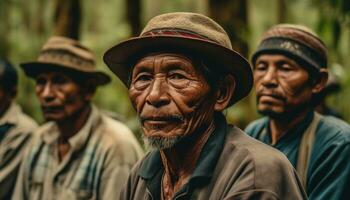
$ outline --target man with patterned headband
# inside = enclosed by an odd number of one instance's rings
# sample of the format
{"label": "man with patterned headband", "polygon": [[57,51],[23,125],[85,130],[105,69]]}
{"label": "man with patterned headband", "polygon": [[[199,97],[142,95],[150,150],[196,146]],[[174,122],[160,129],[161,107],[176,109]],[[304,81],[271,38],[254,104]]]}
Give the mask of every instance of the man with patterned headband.
{"label": "man with patterned headband", "polygon": [[42,49],[37,61],[20,64],[26,75],[36,80],[35,90],[40,102],[43,114],[47,122],[38,129],[22,164],[16,186],[14,199],[18,200],[23,199],[43,200],[54,199],[68,200],[73,199],[118,199],[121,186],[126,180],[132,166],[142,155],[142,150],[130,130],[123,124],[103,114],[90,102],[97,87],[109,83],[111,78],[104,73],[96,70],[93,54],[77,41],[63,37],[56,36],[49,39]]}
{"label": "man with patterned headband", "polygon": [[227,124],[222,111],[245,97],[251,89],[253,81],[252,72],[248,61],[232,49],[229,37],[221,26],[206,16],[194,13],[179,13],[162,14],[150,20],[139,37],[129,39],[114,46],[105,53],[104,60],[109,67],[128,88],[131,101],[139,116],[144,139],[154,149],[135,166],[119,198],[124,200],[153,199],[184,199],[216,200],[223,199],[306,199],[305,194],[293,168],[282,153],[249,137],[237,127]]}
{"label": "man with patterned headband", "polygon": [[253,137],[282,151],[298,171],[308,195],[310,199],[350,199],[350,192],[349,188],[350,180],[350,126],[344,122],[333,117],[322,116],[314,111],[315,106],[319,104],[317,96],[325,87],[328,75],[327,68],[327,51],[325,45],[318,36],[306,27],[297,25],[284,24],[274,26],[265,33],[258,48],[251,58],[254,68],[255,87],[257,98],[257,110],[266,117],[253,122],[246,128],[246,132]]}

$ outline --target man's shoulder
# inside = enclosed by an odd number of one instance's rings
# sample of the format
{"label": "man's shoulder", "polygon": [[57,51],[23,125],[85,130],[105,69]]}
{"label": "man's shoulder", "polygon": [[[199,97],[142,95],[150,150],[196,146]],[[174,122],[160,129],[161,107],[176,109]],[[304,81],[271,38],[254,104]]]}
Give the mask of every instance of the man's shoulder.
{"label": "man's shoulder", "polygon": [[35,131],[38,127],[38,125],[36,121],[32,118],[26,114],[22,112],[20,112],[19,114],[18,112],[18,117],[19,121],[18,122],[18,126],[20,126],[24,128],[24,129],[28,131],[26,132],[31,132]]}
{"label": "man's shoulder", "polygon": [[112,141],[117,142],[125,142],[132,141],[136,139],[134,135],[130,129],[123,123],[117,120],[105,115],[101,115],[101,120],[99,124],[97,125],[96,130],[102,132],[102,135],[98,136]]}
{"label": "man's shoulder", "polygon": [[328,143],[332,141],[336,142],[340,142],[345,144],[349,144],[350,142],[350,125],[348,124],[344,121],[340,119],[330,116],[322,116],[316,131],[317,131],[317,139],[320,139]]}
{"label": "man's shoulder", "polygon": [[[264,183],[264,179],[272,181],[275,179],[276,181],[281,178],[281,175],[287,175],[295,179],[295,171],[293,167],[285,155],[276,149],[265,144],[251,137],[236,127],[228,136],[227,147],[226,145],[225,149],[231,149],[230,154],[226,154],[233,156],[226,162],[233,162],[243,164],[242,166],[247,166],[246,170],[250,169],[254,176],[254,180],[257,188],[263,187]],[[282,180],[278,180],[282,182]]]}
{"label": "man's shoulder", "polygon": [[11,115],[15,115],[15,117],[12,117],[15,127],[15,132],[26,135],[33,133],[38,127],[38,125],[36,121],[22,111],[21,107],[18,104],[14,103],[11,107]]}
{"label": "man's shoulder", "polygon": [[[104,151],[108,152],[112,152],[112,154],[116,155],[121,158],[122,156],[126,160],[136,160],[143,155],[143,151],[139,143],[134,135],[130,129],[126,125],[121,122],[117,120],[102,114],[100,123],[98,123],[97,127],[94,129],[95,133],[93,133],[94,137],[93,137],[92,141],[98,142],[100,147],[104,149]],[[136,161],[131,161],[134,162]]]}
{"label": "man's shoulder", "polygon": [[258,119],[249,123],[247,127],[246,127],[244,131],[249,135],[255,138],[256,138],[257,135],[266,124],[268,122],[268,118],[267,117],[263,117],[263,118]]}
{"label": "man's shoulder", "polygon": [[265,191],[280,197],[285,197],[285,190],[293,188],[292,196],[295,195],[297,196],[303,193],[298,178],[294,169],[284,154],[273,148],[251,137],[237,128],[233,128],[227,136],[225,146],[218,163],[218,165],[216,173],[219,174],[217,182],[225,182],[225,185],[236,185],[232,188],[228,188],[232,194],[239,194],[240,192],[251,191]]}
{"label": "man's shoulder", "polygon": [[232,146],[234,150],[239,152],[245,155],[245,157],[250,159],[257,167],[262,168],[267,168],[272,167],[276,165],[284,165],[290,169],[291,165],[285,155],[279,151],[274,148],[267,145],[253,138],[238,128],[234,128],[229,135],[227,139],[228,139],[227,143]]}

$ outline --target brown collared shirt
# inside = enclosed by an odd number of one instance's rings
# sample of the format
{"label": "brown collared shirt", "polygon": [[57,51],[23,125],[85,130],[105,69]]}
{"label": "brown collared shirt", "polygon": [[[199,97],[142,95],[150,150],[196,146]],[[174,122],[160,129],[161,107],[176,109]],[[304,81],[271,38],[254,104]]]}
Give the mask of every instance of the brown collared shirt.
{"label": "brown collared shirt", "polygon": [[119,194],[121,187],[126,181],[129,173],[133,165],[143,154],[141,148],[130,130],[123,124],[102,114],[93,105],[91,113],[86,123],[78,133],[69,139],[69,143],[71,147],[68,153],[60,163],[57,149],[59,133],[57,126],[53,123],[48,123],[41,127],[37,133],[33,143],[22,165],[15,191],[15,199],[47,200],[58,199],[68,200],[75,199],[118,199]]}
{"label": "brown collared shirt", "polygon": [[[178,191],[174,195],[173,200],[190,200],[194,199],[203,200],[275,200],[294,200],[307,199],[306,195],[299,180],[294,169],[285,156],[276,150],[248,136],[238,128],[227,125],[223,116],[216,122],[216,129],[209,138],[202,150],[195,169],[188,182]],[[132,171],[127,183],[121,193],[120,199],[125,200],[157,200],[161,199],[161,178],[164,170],[158,150],[154,150],[136,165]]]}

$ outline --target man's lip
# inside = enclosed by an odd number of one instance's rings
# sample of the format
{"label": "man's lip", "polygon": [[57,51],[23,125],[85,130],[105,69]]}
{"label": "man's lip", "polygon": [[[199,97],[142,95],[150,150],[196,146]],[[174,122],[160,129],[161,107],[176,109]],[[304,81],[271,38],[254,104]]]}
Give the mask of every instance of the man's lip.
{"label": "man's lip", "polygon": [[180,117],[172,116],[164,117],[160,117],[156,116],[158,117],[141,117],[141,121],[142,123],[146,122],[157,123],[162,123],[169,122],[182,121]]}
{"label": "man's lip", "polygon": [[261,94],[263,95],[258,95],[258,101],[261,103],[265,102],[266,103],[270,103],[274,102],[279,101],[285,102],[285,98],[281,97],[283,96],[276,95],[266,94]]}
{"label": "man's lip", "polygon": [[260,98],[265,96],[266,97],[270,97],[276,99],[284,100],[285,98],[280,95],[265,93],[262,93],[258,94],[259,99]]}
{"label": "man's lip", "polygon": [[62,110],[62,107],[60,106],[42,106],[42,110],[45,112],[56,112]]}

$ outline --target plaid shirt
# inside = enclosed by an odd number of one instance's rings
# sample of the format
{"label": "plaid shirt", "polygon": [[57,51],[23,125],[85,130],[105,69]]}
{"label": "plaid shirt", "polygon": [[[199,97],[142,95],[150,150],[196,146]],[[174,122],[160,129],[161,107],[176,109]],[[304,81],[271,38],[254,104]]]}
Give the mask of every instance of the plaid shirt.
{"label": "plaid shirt", "polygon": [[19,168],[25,148],[28,144],[33,131],[38,127],[35,121],[23,113],[20,108],[16,103],[12,103],[5,113],[0,119],[0,173],[0,199],[9,199],[12,194]]}
{"label": "plaid shirt", "polygon": [[22,165],[15,191],[15,200],[25,199],[42,200],[61,199],[67,200],[74,199],[118,199],[121,186],[125,183],[132,166],[143,154],[141,149],[135,138],[129,129],[124,125],[102,114],[93,106],[88,120],[79,132],[69,139],[70,150],[61,162],[59,162],[57,145],[59,136],[59,132],[55,123],[50,122],[42,126],[35,136],[36,137]]}

